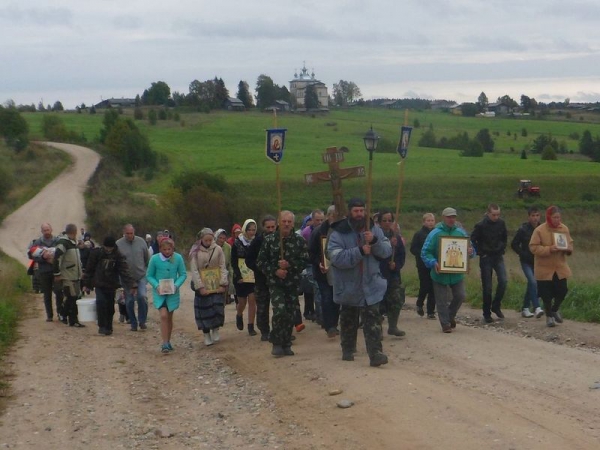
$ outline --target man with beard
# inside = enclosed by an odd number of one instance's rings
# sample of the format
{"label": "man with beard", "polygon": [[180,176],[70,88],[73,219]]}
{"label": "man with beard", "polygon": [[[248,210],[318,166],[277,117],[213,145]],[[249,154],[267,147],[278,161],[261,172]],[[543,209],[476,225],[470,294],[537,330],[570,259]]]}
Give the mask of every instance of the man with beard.
{"label": "man with beard", "polygon": [[333,271],[334,293],[334,301],[341,306],[340,318],[342,359],[346,361],[353,361],[355,353],[360,311],[363,313],[363,330],[371,367],[376,367],[388,363],[388,358],[382,351],[382,333],[380,309],[380,303],[383,299],[387,288],[387,281],[381,276],[379,260],[387,258],[391,255],[391,245],[380,228],[371,224],[365,213],[365,203],[362,199],[354,198],[348,202],[349,217],[333,224],[333,231],[330,235],[327,250]]}
{"label": "man with beard", "polygon": [[305,240],[293,231],[294,215],[291,211],[281,211],[279,218],[279,227],[277,231],[265,237],[258,256],[256,266],[266,275],[273,312],[270,340],[273,345],[271,354],[276,357],[295,355],[291,348],[291,340],[302,270],[306,267],[308,256]]}
{"label": "man with beard", "polygon": [[247,252],[245,261],[248,268],[254,271],[255,279],[254,293],[255,293],[257,309],[256,318],[257,327],[261,333],[261,341],[268,341],[270,332],[270,322],[269,318],[270,308],[270,302],[269,289],[266,276],[257,268],[256,261],[265,237],[275,232],[276,228],[276,218],[271,215],[266,215],[263,219],[261,224],[263,232],[255,236],[251,243]]}

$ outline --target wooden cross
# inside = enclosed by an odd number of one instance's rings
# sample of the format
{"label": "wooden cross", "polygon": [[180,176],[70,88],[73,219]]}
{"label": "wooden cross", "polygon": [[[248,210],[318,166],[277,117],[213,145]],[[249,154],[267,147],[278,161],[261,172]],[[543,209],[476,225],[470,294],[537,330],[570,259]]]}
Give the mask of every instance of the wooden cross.
{"label": "wooden cross", "polygon": [[332,186],[333,197],[336,213],[336,220],[345,217],[347,213],[346,205],[343,198],[343,194],[341,182],[342,179],[358,177],[365,177],[365,166],[358,166],[346,168],[340,168],[339,163],[344,161],[344,151],[338,150],[337,147],[329,147],[322,155],[323,162],[328,164],[329,170],[327,171],[305,174],[305,182],[309,185],[315,184],[322,182],[330,181]]}

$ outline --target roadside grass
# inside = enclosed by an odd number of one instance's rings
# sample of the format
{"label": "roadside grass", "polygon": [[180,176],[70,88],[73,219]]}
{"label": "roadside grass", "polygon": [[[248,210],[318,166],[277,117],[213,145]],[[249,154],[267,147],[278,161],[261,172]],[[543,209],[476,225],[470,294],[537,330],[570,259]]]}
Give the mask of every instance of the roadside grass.
{"label": "roadside grass", "polygon": [[15,153],[12,149],[7,148],[4,141],[0,141],[0,157],[3,162],[0,168],[0,184],[5,187],[0,209],[0,221],[13,211],[36,195],[39,190],[54,178],[68,166],[71,160],[67,154],[56,149],[32,143],[29,148],[19,153]]}
{"label": "roadside grass", "polygon": [[[30,287],[30,281],[23,266],[16,261],[0,251],[0,284],[3,288],[0,298],[0,363],[3,360],[9,347],[17,339],[17,328],[19,317],[21,317],[25,310],[25,296]],[[7,370],[5,364],[0,364],[0,398],[5,397],[9,386],[7,379],[10,375]]]}

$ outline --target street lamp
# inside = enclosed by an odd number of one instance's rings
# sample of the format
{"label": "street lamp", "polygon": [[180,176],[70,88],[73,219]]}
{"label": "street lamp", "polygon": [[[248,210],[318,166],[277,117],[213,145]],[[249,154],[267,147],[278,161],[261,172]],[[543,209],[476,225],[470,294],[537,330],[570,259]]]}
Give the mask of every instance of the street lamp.
{"label": "street lamp", "polygon": [[371,210],[372,177],[372,167],[373,153],[376,149],[380,138],[373,130],[372,125],[368,131],[363,138],[364,144],[366,149],[369,153],[369,162],[367,184],[367,193],[366,226],[367,230],[370,230]]}

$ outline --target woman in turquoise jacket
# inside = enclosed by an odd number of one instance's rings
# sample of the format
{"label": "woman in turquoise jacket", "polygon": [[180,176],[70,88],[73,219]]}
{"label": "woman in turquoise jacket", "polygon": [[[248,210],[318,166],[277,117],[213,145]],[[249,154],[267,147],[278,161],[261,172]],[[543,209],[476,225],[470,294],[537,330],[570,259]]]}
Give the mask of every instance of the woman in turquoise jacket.
{"label": "woman in turquoise jacket", "polygon": [[187,277],[186,269],[183,257],[178,253],[174,252],[174,243],[172,239],[166,238],[161,241],[159,245],[159,253],[152,256],[150,260],[147,272],[147,279],[153,289],[153,302],[155,307],[159,310],[161,319],[161,331],[162,341],[161,352],[168,353],[174,350],[170,342],[173,326],[173,313],[179,307],[180,299],[179,289],[183,284]]}

